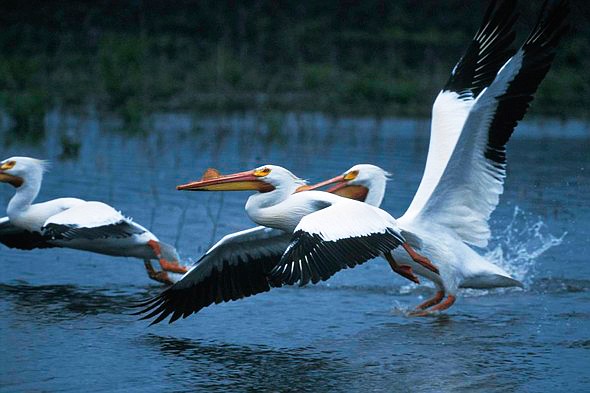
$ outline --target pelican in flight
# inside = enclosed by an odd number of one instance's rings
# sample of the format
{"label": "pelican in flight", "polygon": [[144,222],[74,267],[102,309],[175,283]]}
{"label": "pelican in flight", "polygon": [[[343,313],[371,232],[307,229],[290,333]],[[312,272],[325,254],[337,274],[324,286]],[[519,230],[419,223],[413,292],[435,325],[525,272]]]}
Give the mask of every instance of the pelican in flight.
{"label": "pelican in flight", "polygon": [[[108,255],[133,257],[143,259],[149,277],[162,283],[173,284],[166,272],[185,273],[188,269],[178,264],[178,255],[174,247],[159,241],[157,237],[145,228],[126,217],[110,206],[100,202],[83,200],[75,198],[61,198],[41,203],[33,204],[40,190],[46,165],[44,161],[26,157],[12,157],[0,162],[0,181],[11,185],[17,190],[7,206],[8,216],[0,219],[0,242],[8,247],[28,250],[38,248],[62,247],[83,250]],[[153,258],[158,260],[163,271],[156,271],[150,263]]]}
{"label": "pelican in flight", "polygon": [[[469,246],[486,247],[491,235],[488,220],[498,204],[506,175],[506,153],[505,146],[518,122],[523,118],[536,90],[550,68],[560,39],[566,31],[567,1],[560,1],[546,4],[533,31],[519,50],[495,71],[498,61],[507,51],[489,57],[486,51],[493,46],[493,34],[478,34],[467,52],[454,69],[448,82],[435,101],[433,108],[430,144],[424,173],[418,189],[408,209],[397,221],[400,229],[412,233],[421,245],[412,244],[439,267],[440,275],[424,269],[402,253],[394,252],[394,259],[399,260],[418,274],[432,280],[438,288],[437,294],[417,307],[422,310],[439,311],[450,307],[455,301],[457,288],[490,288],[522,285],[497,266],[487,261]],[[380,200],[385,190],[385,180],[381,169],[374,166],[359,165],[352,168],[342,175],[316,185],[336,184],[328,191],[339,194],[367,195],[365,201],[373,204]],[[493,31],[506,31],[500,41],[507,43],[513,35],[507,26]],[[507,6],[507,1],[497,9]],[[478,43],[478,35],[484,40]]]}
{"label": "pelican in flight", "polygon": [[[284,283],[305,285],[327,279],[341,269],[355,266],[380,255],[387,255],[400,244],[410,258],[421,266],[434,272],[439,272],[427,259],[416,253],[399,230],[395,221],[389,214],[371,205],[324,192],[315,191],[286,169],[275,165],[265,165],[253,170],[224,176],[206,176],[201,180],[179,186],[178,190],[201,191],[234,191],[249,190],[257,192],[249,197],[245,209],[251,219],[262,226],[226,236],[209,250],[193,268],[176,283],[159,295],[138,305],[145,308],[136,314],[148,313],[142,319],[157,317],[152,323],[158,323],[172,313],[169,323],[197,312],[210,304],[233,300],[269,290],[271,286],[280,286]],[[276,270],[281,263],[281,270]]]}
{"label": "pelican in flight", "polygon": [[[464,55],[454,68],[449,80],[434,103],[430,146],[425,172],[416,196],[404,217],[405,222],[424,222],[428,215],[433,219],[431,237],[421,239],[396,224],[396,230],[410,243],[423,248],[426,254],[437,228],[445,228],[447,235],[453,237],[465,258],[471,255],[475,258],[482,258],[467,245],[485,246],[489,237],[488,218],[498,202],[505,174],[505,145],[518,121],[523,117],[535,91],[550,67],[560,38],[565,33],[566,1],[546,5],[530,36],[515,54],[510,48],[515,35],[512,30],[515,19],[513,1],[493,2],[486,12],[483,23]],[[314,249],[310,239],[313,256],[299,252],[301,248],[290,245],[278,264],[275,257],[292,238],[290,234],[263,228],[254,228],[235,237],[231,235],[221,240],[201,260],[207,264],[199,263],[175,285],[142,305],[148,307],[139,313],[151,311],[145,318],[157,316],[154,324],[173,314],[169,322],[189,315],[212,303],[231,300],[269,289],[267,278],[275,285],[308,282],[311,272],[303,268],[308,263],[297,263],[303,259],[320,261],[327,255],[323,249]],[[432,280],[443,288],[483,286],[474,276],[459,283],[452,282],[461,275],[452,275],[453,265],[445,262],[448,272],[437,274],[437,270],[409,262],[397,255],[394,260],[400,260],[413,271]],[[209,190],[222,190],[235,180],[235,189],[252,189],[256,182],[254,173],[245,173],[241,183],[232,178],[209,184]],[[437,311],[450,307],[455,301],[454,290],[443,300],[445,292],[439,291],[435,297],[423,303],[419,308]],[[380,199],[371,190],[348,182],[346,195],[372,202]],[[323,263],[321,279],[325,279],[343,267],[353,265],[334,263],[330,260]],[[519,284],[498,268],[495,286]],[[266,264],[259,269],[264,273],[253,279],[251,267],[258,258]],[[255,188],[262,194],[275,191],[274,186],[258,182]],[[313,237],[311,230],[301,237],[296,230],[294,236],[299,245]],[[270,248],[270,238],[281,237],[282,245]],[[289,195],[305,184],[300,181],[282,196]],[[269,277],[266,272],[274,264]]]}
{"label": "pelican in flight", "polygon": [[[430,280],[435,284],[437,291],[434,297],[417,306],[417,310],[440,311],[449,307],[456,301],[456,294],[459,288],[488,289],[502,287],[522,287],[521,283],[513,278],[504,270],[488,261],[470,248],[464,240],[458,236],[455,230],[444,223],[438,222],[436,215],[432,218],[427,213],[419,218],[406,213],[396,221],[404,233],[411,233],[412,237],[406,236],[410,244],[439,268],[439,274],[422,267],[404,253],[393,250],[392,260],[410,275],[417,274]],[[320,186],[333,185],[328,192],[347,197],[357,197],[362,194],[366,195],[365,202],[379,207],[385,192],[388,173],[378,166],[367,164],[357,164],[343,174],[316,185]]]}

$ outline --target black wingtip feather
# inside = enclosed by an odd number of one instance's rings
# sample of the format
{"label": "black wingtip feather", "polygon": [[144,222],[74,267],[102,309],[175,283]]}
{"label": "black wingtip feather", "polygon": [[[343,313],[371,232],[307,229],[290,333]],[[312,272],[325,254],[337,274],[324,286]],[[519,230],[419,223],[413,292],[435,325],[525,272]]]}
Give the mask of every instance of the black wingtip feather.
{"label": "black wingtip feather", "polygon": [[132,306],[143,308],[132,315],[142,315],[141,320],[155,318],[149,325],[157,324],[172,315],[168,322],[171,323],[198,312],[209,305],[241,299],[252,295],[269,291],[273,287],[279,287],[283,284],[279,281],[273,281],[268,275],[271,268],[276,266],[283,252],[263,256],[254,261],[242,261],[238,263],[231,263],[224,261],[220,269],[215,268],[200,282],[192,286],[185,288],[175,285],[166,289],[157,296]]}
{"label": "black wingtip feather", "polygon": [[14,225],[9,220],[1,223],[0,226],[0,242],[9,248],[13,248],[25,250],[30,250],[38,248],[49,248],[60,247],[49,243],[50,239],[49,237],[45,236],[38,232],[32,232],[18,227]]}
{"label": "black wingtip feather", "polygon": [[165,303],[161,303],[154,308],[146,311],[151,311],[146,315],[141,317],[140,320],[146,320],[152,318],[166,310],[166,305]]}
{"label": "black wingtip feather", "polygon": [[316,277],[320,280],[324,281],[328,279],[338,271],[347,268],[352,268],[378,256],[381,252],[388,252],[394,249],[402,243],[403,239],[390,229],[383,233],[373,233],[363,236],[346,238],[335,241],[327,241],[317,234],[312,234],[299,230],[294,233],[292,242],[280,262],[270,273],[270,279],[291,285],[298,283],[300,286],[308,284],[311,277]]}
{"label": "black wingtip feather", "polygon": [[42,228],[42,233],[44,237],[55,240],[71,240],[80,238],[89,240],[93,240],[111,238],[126,238],[136,235],[145,234],[145,230],[131,224],[128,221],[122,220],[115,223],[94,227],[82,227],[72,224],[65,225],[59,224],[48,224]]}
{"label": "black wingtip feather", "polygon": [[[151,297],[152,298],[142,300],[140,301],[132,302],[129,306],[129,307],[134,308],[143,308],[154,303],[156,301],[161,298],[162,293],[164,293],[167,289],[166,290],[159,294],[159,295]],[[141,310],[134,314],[140,313],[142,312]]]}
{"label": "black wingtip feather", "polygon": [[505,146],[519,121],[524,117],[539,86],[551,67],[560,40],[568,31],[567,17],[569,8],[567,0],[559,0],[557,1],[545,1],[535,27],[521,48],[522,58],[522,64],[518,73],[510,83],[508,88],[504,94],[497,98],[499,102],[495,115],[490,125],[488,136],[488,145],[484,155],[493,165],[504,165],[506,161],[506,155]]}
{"label": "black wingtip feather", "polygon": [[516,1],[512,0],[490,2],[480,26],[468,48],[455,67],[443,90],[457,92],[462,99],[477,97],[483,89],[491,84],[500,68],[515,53],[511,46],[515,38],[513,28],[518,16],[515,12]]}

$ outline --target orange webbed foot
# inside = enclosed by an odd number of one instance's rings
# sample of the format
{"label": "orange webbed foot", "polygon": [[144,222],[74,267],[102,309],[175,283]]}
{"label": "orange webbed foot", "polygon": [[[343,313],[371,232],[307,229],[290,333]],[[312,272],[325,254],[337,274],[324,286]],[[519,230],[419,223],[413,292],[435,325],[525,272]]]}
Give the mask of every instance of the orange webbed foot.
{"label": "orange webbed foot", "polygon": [[431,298],[416,306],[416,310],[424,310],[430,307],[438,304],[443,300],[445,293],[444,291],[437,291],[435,295]]}
{"label": "orange webbed foot", "polygon": [[145,261],[144,264],[149,277],[153,280],[168,285],[173,285],[174,283],[169,277],[167,273],[164,271],[156,271],[152,266],[150,261]]}
{"label": "orange webbed foot", "polygon": [[410,315],[415,316],[426,316],[431,315],[436,312],[445,310],[449,308],[454,304],[456,300],[456,296],[449,294],[441,303],[441,301],[444,296],[444,291],[438,291],[434,297],[421,304],[417,306],[416,310],[410,313]]}
{"label": "orange webbed foot", "polygon": [[162,270],[174,273],[184,274],[188,271],[188,267],[182,266],[176,261],[168,261],[164,259],[160,259],[159,261],[160,265],[162,268]]}

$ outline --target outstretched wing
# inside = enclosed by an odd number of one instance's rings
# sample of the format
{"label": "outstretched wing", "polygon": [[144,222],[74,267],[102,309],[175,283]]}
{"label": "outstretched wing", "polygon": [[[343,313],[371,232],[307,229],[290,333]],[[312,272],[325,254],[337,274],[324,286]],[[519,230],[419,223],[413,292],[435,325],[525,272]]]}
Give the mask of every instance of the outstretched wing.
{"label": "outstretched wing", "polygon": [[113,208],[101,202],[87,202],[75,206],[51,217],[47,220],[42,228],[42,233],[47,239],[66,241],[81,239],[87,240],[128,238],[134,235],[139,235],[148,231],[124,216]]}
{"label": "outstretched wing", "polygon": [[293,284],[298,283],[303,286],[311,281],[315,284],[321,280],[326,280],[342,269],[353,267],[394,249],[404,241],[394,219],[382,210],[360,202],[350,200],[346,200],[304,217],[296,228],[290,243],[280,262],[271,272],[271,279],[287,284]]}
{"label": "outstretched wing", "polygon": [[436,223],[452,229],[467,243],[482,247],[486,246],[490,235],[488,219],[498,203],[506,174],[506,163],[505,146],[519,120],[523,118],[538,87],[551,66],[559,41],[566,31],[567,1],[547,2],[533,31],[520,49],[501,69],[491,85],[478,96],[461,133],[460,137],[451,157],[439,181],[419,212],[409,211],[399,221],[410,218],[420,219],[425,222]]}
{"label": "outstretched wing", "polygon": [[145,308],[137,314],[149,313],[141,319],[147,319],[158,316],[152,323],[158,323],[171,314],[170,323],[183,316],[184,318],[214,303],[226,302],[269,291],[271,287],[267,278],[270,271],[279,261],[289,243],[291,235],[279,230],[261,226],[228,235],[215,244],[179,281],[156,297],[140,305]]}
{"label": "outstretched wing", "polygon": [[0,243],[1,243],[10,248],[14,248],[26,250],[29,250],[37,248],[46,248],[59,247],[47,242],[48,239],[39,232],[33,232],[23,229],[17,227],[11,223],[8,217],[0,218]]}
{"label": "outstretched wing", "polygon": [[422,180],[416,193],[406,213],[407,216],[413,216],[419,213],[429,198],[439,181],[464,128],[464,124],[479,94],[492,83],[498,71],[514,52],[511,47],[515,37],[513,27],[516,20],[515,9],[515,0],[491,1],[484,16],[481,26],[471,42],[467,50],[453,69],[450,77],[446,84],[435,100],[432,113],[431,134],[427,160]]}

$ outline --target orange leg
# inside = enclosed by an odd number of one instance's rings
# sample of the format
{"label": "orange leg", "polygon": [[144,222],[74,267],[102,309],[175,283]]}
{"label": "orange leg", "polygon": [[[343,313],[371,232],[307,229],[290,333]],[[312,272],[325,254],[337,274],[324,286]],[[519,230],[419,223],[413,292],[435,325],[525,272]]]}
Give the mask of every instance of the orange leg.
{"label": "orange leg", "polygon": [[419,284],[420,282],[417,276],[413,274],[412,268],[407,265],[399,265],[394,259],[391,253],[385,253],[385,257],[393,271],[402,276],[414,282]]}
{"label": "orange leg", "polygon": [[150,239],[147,243],[148,245],[154,252],[159,261],[162,270],[176,273],[185,274],[188,270],[186,267],[182,266],[176,261],[168,261],[162,257],[160,244],[156,241]]}
{"label": "orange leg", "polygon": [[431,263],[429,259],[419,254],[406,242],[405,241],[402,245],[402,246],[413,260],[427,269],[432,271],[435,273],[439,274],[439,271],[437,267]]}
{"label": "orange leg", "polygon": [[438,304],[443,300],[445,293],[445,292],[441,290],[436,292],[435,296],[427,300],[416,307],[417,310],[423,310],[427,308]]}
{"label": "orange leg", "polygon": [[157,241],[153,240],[149,240],[147,243],[147,244],[154,252],[155,256],[159,259],[161,258],[161,249],[160,245]]}
{"label": "orange leg", "polygon": [[167,273],[163,271],[156,271],[149,260],[145,260],[144,263],[147,272],[149,277],[154,280],[168,285],[172,285],[173,283],[170,279]]}
{"label": "orange leg", "polygon": [[445,310],[449,308],[455,303],[456,299],[457,298],[453,295],[448,295],[446,299],[440,303],[428,309],[414,311],[409,315],[418,316],[426,316],[432,314],[433,312]]}
{"label": "orange leg", "polygon": [[175,273],[185,274],[188,270],[186,267],[180,265],[178,262],[174,261],[171,262],[164,259],[160,259],[159,262],[163,270]]}
{"label": "orange leg", "polygon": [[429,309],[428,311],[440,311],[445,310],[449,308],[455,303],[456,299],[457,298],[453,295],[449,294],[446,299],[442,302]]}

